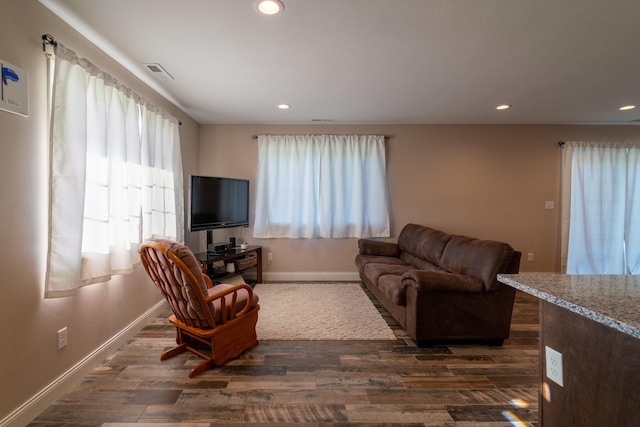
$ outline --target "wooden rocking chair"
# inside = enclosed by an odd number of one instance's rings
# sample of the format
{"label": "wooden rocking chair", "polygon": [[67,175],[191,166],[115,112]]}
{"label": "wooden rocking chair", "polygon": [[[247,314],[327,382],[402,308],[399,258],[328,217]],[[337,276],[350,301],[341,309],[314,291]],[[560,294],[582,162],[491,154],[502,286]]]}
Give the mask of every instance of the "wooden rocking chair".
{"label": "wooden rocking chair", "polygon": [[[255,327],[257,323],[259,310],[258,297],[248,284],[232,285],[222,284],[213,286],[209,277],[202,272],[199,263],[190,249],[183,245],[169,240],[153,239],[142,244],[139,248],[140,257],[145,270],[163,294],[174,314],[167,319],[176,327],[176,347],[167,350],[161,354],[161,360],[165,360],[185,351],[189,351],[205,359],[190,371],[189,377],[193,377],[212,367],[224,365],[229,359],[234,358],[258,344]],[[203,353],[194,346],[199,343],[210,347],[210,355]]]}

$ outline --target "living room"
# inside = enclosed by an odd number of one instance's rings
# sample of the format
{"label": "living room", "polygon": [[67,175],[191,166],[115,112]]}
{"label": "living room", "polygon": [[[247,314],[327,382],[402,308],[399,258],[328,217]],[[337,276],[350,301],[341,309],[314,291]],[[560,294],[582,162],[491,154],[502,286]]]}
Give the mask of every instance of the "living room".
{"label": "living room", "polygon": [[[391,209],[392,242],[406,222],[415,222],[450,232],[507,242],[524,254],[534,254],[532,262],[523,257],[521,272],[560,272],[559,204],[560,155],[559,141],[615,141],[640,139],[640,127],[632,124],[485,124],[303,123],[230,123],[202,124],[169,101],[36,0],[6,0],[0,18],[0,58],[29,72],[29,111],[27,117],[0,111],[2,174],[2,262],[4,307],[1,317],[9,326],[0,333],[4,344],[0,366],[0,377],[5,385],[0,395],[0,421],[25,407],[36,414],[58,396],[57,385],[75,381],[87,370],[91,363],[112,352],[145,323],[149,311],[162,299],[139,267],[130,275],[116,277],[109,282],[81,288],[71,297],[44,299],[44,280],[46,269],[48,209],[47,62],[42,50],[41,35],[48,34],[118,78],[123,83],[162,107],[181,121],[180,134],[184,175],[195,174],[235,177],[255,180],[257,160],[256,134],[382,134],[390,137],[387,143],[387,172]],[[273,254],[273,262],[263,264],[267,281],[357,280],[357,269],[352,261],[357,253],[357,239],[252,239],[252,227],[217,232],[216,241],[226,241],[231,235],[253,244],[260,244]],[[186,234],[186,243],[196,251],[205,248],[204,232]],[[68,327],[68,346],[61,351],[56,347],[56,331]],[[555,209],[546,209],[546,201],[555,201]]]}

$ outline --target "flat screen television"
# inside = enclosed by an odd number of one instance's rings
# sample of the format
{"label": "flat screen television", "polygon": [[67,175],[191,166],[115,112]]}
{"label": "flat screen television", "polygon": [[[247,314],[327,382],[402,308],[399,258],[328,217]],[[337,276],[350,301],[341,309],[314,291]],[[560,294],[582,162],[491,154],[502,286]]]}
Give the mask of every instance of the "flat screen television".
{"label": "flat screen television", "polygon": [[249,180],[231,178],[200,176],[190,175],[189,198],[189,231],[195,231],[208,230],[249,225]]}

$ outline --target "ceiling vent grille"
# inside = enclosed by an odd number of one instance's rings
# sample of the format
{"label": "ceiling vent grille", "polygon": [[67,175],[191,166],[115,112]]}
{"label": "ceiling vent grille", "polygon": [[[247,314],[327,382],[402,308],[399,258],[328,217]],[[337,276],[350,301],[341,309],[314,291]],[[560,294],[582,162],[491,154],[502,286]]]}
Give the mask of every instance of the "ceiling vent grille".
{"label": "ceiling vent grille", "polygon": [[156,63],[148,63],[146,64],[142,64],[148,69],[158,78],[164,81],[174,80],[174,79],[160,64]]}

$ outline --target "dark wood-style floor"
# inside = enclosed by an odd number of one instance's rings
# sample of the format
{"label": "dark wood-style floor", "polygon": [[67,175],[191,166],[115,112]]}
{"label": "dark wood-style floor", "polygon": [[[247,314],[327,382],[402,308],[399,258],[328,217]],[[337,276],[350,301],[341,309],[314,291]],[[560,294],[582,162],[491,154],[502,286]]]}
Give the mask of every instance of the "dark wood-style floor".
{"label": "dark wood-style floor", "polygon": [[474,343],[461,343],[418,348],[378,304],[374,301],[399,338],[394,341],[261,341],[260,345],[224,366],[207,372],[193,379],[188,378],[188,371],[197,361],[197,357],[186,353],[160,363],[159,353],[174,343],[174,331],[165,320],[169,313],[164,313],[98,367],[72,390],[48,408],[31,423],[30,427],[91,427],[162,426],[197,427],[250,425],[256,427],[296,426],[319,427],[428,426],[450,427],[537,426],[538,398],[538,303],[536,298],[518,292],[512,322],[511,335],[500,348]]}

